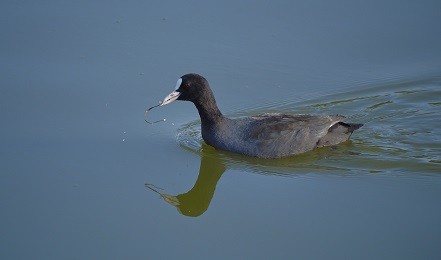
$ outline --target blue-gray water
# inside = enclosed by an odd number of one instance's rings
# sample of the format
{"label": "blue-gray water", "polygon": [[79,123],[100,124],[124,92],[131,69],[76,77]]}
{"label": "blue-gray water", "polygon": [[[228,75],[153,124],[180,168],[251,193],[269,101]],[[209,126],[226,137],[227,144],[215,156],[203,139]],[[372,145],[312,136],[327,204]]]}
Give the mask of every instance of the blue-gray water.
{"label": "blue-gray water", "polygon": [[[274,2],[254,1],[209,3],[201,1],[180,2],[4,1],[0,4],[0,183],[0,259],[118,259],[206,258],[383,259],[439,259],[441,255],[441,109],[441,1],[343,1]],[[345,114],[350,121],[366,123],[347,143],[280,160],[258,160],[215,150],[201,142],[197,112],[190,103],[178,102],[150,111],[151,119],[168,119],[162,123],[148,125],[143,120],[145,108],[154,105],[172,90],[178,77],[189,72],[197,72],[209,79],[222,112],[232,117],[274,111],[322,114]]]}

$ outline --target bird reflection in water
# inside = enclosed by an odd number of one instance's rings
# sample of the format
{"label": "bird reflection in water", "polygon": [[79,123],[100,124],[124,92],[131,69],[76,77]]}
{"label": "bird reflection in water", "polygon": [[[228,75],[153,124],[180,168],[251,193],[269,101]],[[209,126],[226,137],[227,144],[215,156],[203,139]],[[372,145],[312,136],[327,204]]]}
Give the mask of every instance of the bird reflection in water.
{"label": "bird reflection in water", "polygon": [[[214,195],[217,183],[227,168],[238,168],[245,171],[267,175],[278,176],[291,177],[309,173],[318,173],[335,174],[343,176],[351,173],[351,169],[333,165],[332,162],[339,162],[350,157],[359,157],[358,153],[351,150],[352,145],[350,141],[335,147],[328,147],[320,148],[310,152],[290,157],[272,160],[267,160],[253,157],[249,157],[227,152],[216,150],[202,142],[200,170],[198,177],[193,187],[187,192],[174,196],[164,192],[159,188],[152,184],[145,184],[146,188],[159,194],[164,201],[171,205],[175,206],[180,213],[186,216],[197,217],[203,214],[208,208]],[[322,163],[323,160],[329,163]]]}
{"label": "bird reflection in water", "polygon": [[187,192],[174,196],[160,191],[161,189],[151,184],[145,184],[145,187],[159,194],[164,201],[173,206],[175,206],[180,213],[186,216],[193,217],[197,217],[203,214],[209,207],[215,191],[217,183],[226,169],[225,165],[221,161],[215,154],[211,154],[207,155],[203,153],[201,160],[199,175],[193,187]]}

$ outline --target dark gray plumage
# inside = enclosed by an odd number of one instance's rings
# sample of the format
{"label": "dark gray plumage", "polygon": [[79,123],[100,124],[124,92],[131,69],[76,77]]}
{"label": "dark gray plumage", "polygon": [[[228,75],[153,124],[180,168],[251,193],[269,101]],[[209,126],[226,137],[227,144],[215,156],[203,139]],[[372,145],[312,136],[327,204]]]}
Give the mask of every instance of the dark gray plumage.
{"label": "dark gray plumage", "polygon": [[164,99],[162,106],[177,100],[186,100],[194,103],[200,115],[202,136],[205,142],[215,148],[255,157],[266,158],[277,158],[306,152],[318,147],[331,146],[348,140],[354,130],[360,128],[363,124],[351,124],[342,122],[345,117],[340,115],[326,116],[300,115],[276,113],[263,114],[250,117],[231,119],[223,116],[218,108],[213,94],[206,79],[198,74],[186,74],[179,79],[175,90]]}

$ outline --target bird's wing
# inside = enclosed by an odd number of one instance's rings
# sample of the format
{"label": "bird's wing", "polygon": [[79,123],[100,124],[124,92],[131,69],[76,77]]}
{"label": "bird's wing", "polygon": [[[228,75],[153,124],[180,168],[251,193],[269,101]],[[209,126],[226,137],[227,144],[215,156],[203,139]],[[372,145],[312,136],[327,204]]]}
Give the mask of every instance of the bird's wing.
{"label": "bird's wing", "polygon": [[344,119],[344,117],[339,115],[333,116],[317,116],[305,115],[283,114],[263,114],[252,117],[252,121],[250,124],[250,130],[247,134],[246,138],[250,141],[255,143],[258,147],[265,148],[261,150],[271,151],[269,150],[279,151],[282,153],[300,153],[314,148],[319,139],[325,135],[330,127],[336,123]]}

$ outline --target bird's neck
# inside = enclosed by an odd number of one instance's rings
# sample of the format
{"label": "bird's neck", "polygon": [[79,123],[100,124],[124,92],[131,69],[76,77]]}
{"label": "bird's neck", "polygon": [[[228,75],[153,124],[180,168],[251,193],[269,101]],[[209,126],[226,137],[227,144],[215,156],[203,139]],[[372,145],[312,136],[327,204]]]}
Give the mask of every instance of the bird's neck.
{"label": "bird's neck", "polygon": [[216,104],[215,100],[213,98],[212,102],[197,103],[195,105],[199,113],[201,120],[202,126],[207,125],[205,126],[211,125],[215,125],[220,122],[222,121],[223,117],[222,113],[221,113]]}

